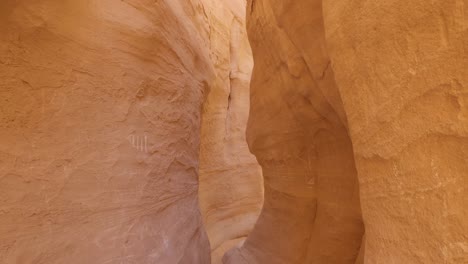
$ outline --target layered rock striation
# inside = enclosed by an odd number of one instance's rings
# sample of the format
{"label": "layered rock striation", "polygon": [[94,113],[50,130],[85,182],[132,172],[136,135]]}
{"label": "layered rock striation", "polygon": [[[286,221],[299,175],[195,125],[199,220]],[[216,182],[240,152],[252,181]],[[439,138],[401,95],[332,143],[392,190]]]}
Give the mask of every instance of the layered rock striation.
{"label": "layered rock striation", "polygon": [[253,63],[245,26],[245,1],[240,0],[222,4],[217,1],[205,2],[212,11],[208,14],[210,25],[218,25],[210,37],[213,53],[211,57],[215,58],[216,81],[212,87],[203,108],[200,157],[200,203],[201,209],[212,250],[212,264],[221,263],[221,258],[227,250],[242,243],[255,224],[262,205],[263,195],[263,188],[260,168],[255,158],[249,151],[246,140],[245,133],[249,109],[249,85]]}

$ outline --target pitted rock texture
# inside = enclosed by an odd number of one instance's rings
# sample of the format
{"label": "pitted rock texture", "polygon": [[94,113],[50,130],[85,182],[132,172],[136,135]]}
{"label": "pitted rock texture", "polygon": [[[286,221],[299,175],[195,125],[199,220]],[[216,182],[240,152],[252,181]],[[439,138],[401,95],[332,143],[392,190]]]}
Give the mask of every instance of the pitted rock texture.
{"label": "pitted rock texture", "polygon": [[216,82],[212,85],[203,109],[200,157],[200,186],[199,190],[201,211],[212,249],[212,264],[221,263],[221,258],[227,250],[242,243],[256,222],[262,205],[263,193],[261,170],[254,156],[250,153],[246,141],[245,133],[249,109],[249,85],[253,64],[253,60],[245,26],[245,12],[246,4],[244,0],[230,1],[228,5],[220,5],[219,0],[203,1],[212,11],[207,14],[211,25],[216,25],[216,31],[211,34],[211,45],[214,46],[212,57],[216,59],[215,67],[216,77]]}
{"label": "pitted rock texture", "polygon": [[468,37],[468,2],[461,0],[409,1],[393,0],[382,1],[324,1],[324,13],[327,36],[327,46],[332,58],[332,65],[348,119],[350,133],[353,143],[360,184],[362,213],[366,224],[365,263],[468,263]]}
{"label": "pitted rock texture", "polygon": [[[210,24],[203,1],[194,0],[147,1],[143,0],[114,1],[106,0],[66,1],[52,0],[48,1],[1,1],[0,7],[0,158],[0,263],[103,263],[210,263],[210,247],[203,225],[198,203],[198,179],[200,132],[202,104],[211,86],[218,86],[213,52],[210,38],[213,33],[231,26],[233,22]],[[228,48],[218,53],[230,53]]]}

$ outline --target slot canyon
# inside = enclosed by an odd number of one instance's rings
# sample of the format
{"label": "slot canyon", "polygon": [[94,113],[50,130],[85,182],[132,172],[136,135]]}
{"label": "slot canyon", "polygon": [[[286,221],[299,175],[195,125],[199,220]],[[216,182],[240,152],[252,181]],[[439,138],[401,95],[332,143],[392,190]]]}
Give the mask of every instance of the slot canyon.
{"label": "slot canyon", "polygon": [[0,0],[0,264],[468,264],[468,2],[464,0],[336,0]]}

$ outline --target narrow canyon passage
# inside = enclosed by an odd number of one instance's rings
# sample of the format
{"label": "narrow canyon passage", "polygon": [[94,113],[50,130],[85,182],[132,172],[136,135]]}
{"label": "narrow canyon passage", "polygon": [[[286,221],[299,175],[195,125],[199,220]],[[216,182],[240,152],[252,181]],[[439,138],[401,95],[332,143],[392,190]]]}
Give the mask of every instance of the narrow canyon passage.
{"label": "narrow canyon passage", "polygon": [[0,0],[0,264],[420,264],[468,264],[468,20],[468,3],[464,0],[388,0],[384,1],[276,0]]}
{"label": "narrow canyon passage", "polygon": [[202,115],[200,156],[199,187],[200,206],[206,230],[209,238],[212,251],[212,264],[220,263],[225,252],[231,248],[241,245],[253,227],[261,210],[263,199],[263,190],[261,168],[248,148],[245,133],[249,111],[249,86],[253,64],[253,60],[246,29],[245,20],[245,1],[230,1],[231,5],[221,5],[213,0],[213,5],[209,7],[209,21],[227,21],[217,27],[217,31],[210,38],[212,45],[218,48],[214,50],[216,77],[216,81],[210,87],[210,91],[204,104]]}
{"label": "narrow canyon passage", "polygon": [[265,183],[265,204],[255,228],[243,246],[228,253],[225,258],[226,263],[354,263],[360,250],[364,229],[360,212],[358,184],[351,141],[347,132],[347,120],[330,65],[330,60],[325,49],[325,35],[320,1],[258,1],[249,4],[248,30],[253,51],[255,63],[251,85],[251,109],[247,132],[249,145],[262,167]]}

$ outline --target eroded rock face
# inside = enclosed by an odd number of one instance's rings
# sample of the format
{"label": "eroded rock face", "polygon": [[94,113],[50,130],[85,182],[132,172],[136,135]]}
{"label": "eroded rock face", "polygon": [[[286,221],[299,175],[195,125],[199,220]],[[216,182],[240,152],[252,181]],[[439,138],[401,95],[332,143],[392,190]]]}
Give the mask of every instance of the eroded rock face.
{"label": "eroded rock face", "polygon": [[[464,1],[373,1],[257,0],[248,2],[248,29],[255,62],[251,91],[251,111],[248,127],[248,143],[262,166],[265,179],[265,205],[255,228],[243,246],[226,253],[224,263],[464,263],[468,261],[468,211],[466,207],[468,200],[468,170],[467,65],[468,25],[465,16],[468,10]],[[359,246],[363,233],[359,201],[366,230],[363,246]],[[356,179],[356,169],[359,180],[359,190]]]}
{"label": "eroded rock face", "polygon": [[[467,6],[463,0],[404,1],[254,0],[247,1],[248,30],[255,63],[250,94],[250,114],[245,137],[252,56],[246,38],[244,0],[217,1],[213,0],[82,0],[4,0],[0,2],[0,198],[0,263],[84,263],[241,264],[468,263],[468,103]],[[245,239],[257,218],[262,201],[262,172],[265,203],[251,234]],[[246,140],[256,159],[248,152]]]}
{"label": "eroded rock face", "polygon": [[228,252],[224,259],[225,263],[354,263],[359,252],[363,230],[359,204],[359,192],[352,147],[347,131],[347,121],[330,66],[330,62],[325,46],[325,35],[320,1],[278,1],[258,0],[248,2],[248,29],[255,62],[251,86],[251,110],[248,125],[248,144],[262,166],[265,184],[265,203],[257,225],[242,247]]}
{"label": "eroded rock face", "polygon": [[334,1],[324,1],[324,13],[327,36],[327,46],[332,58],[332,65],[348,119],[350,133],[353,143],[360,184],[362,210],[366,225],[365,263],[468,263],[468,61],[467,49],[468,39],[467,2],[454,0],[417,1],[387,1]]}
{"label": "eroded rock face", "polygon": [[216,76],[210,43],[211,31],[216,31],[220,25],[210,23],[201,1],[148,1],[142,0],[114,1],[107,0],[91,1],[0,1],[0,174],[0,263],[210,263],[210,246],[204,230],[198,204],[198,176],[201,114],[202,104],[210,86],[215,85]]}
{"label": "eroded rock face", "polygon": [[217,25],[216,31],[212,32],[210,40],[212,46],[217,48],[212,49],[212,57],[216,59],[215,65],[216,81],[211,87],[210,92],[204,105],[200,157],[200,204],[205,225],[212,248],[212,263],[221,263],[221,258],[227,250],[242,243],[255,224],[262,205],[263,193],[261,170],[255,158],[249,151],[246,140],[245,133],[249,109],[249,85],[253,63],[252,56],[245,26],[245,1],[241,0],[235,1],[231,0],[222,5],[218,0],[210,1],[203,1],[211,11],[208,16],[211,25]]}

